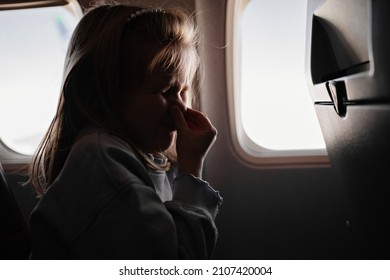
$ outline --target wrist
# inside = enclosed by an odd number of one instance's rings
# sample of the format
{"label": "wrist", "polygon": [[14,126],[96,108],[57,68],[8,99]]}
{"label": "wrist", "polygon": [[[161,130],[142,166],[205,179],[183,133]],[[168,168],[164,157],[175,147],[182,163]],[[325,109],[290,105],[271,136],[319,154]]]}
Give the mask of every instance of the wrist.
{"label": "wrist", "polygon": [[202,169],[203,165],[202,162],[198,162],[182,163],[178,162],[178,175],[190,174],[196,177],[201,178],[202,173]]}

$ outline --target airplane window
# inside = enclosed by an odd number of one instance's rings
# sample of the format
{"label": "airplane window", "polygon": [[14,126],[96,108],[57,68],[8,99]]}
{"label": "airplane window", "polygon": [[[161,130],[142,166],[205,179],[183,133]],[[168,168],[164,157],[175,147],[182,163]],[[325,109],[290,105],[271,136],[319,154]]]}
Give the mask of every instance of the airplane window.
{"label": "airplane window", "polygon": [[0,139],[11,149],[22,154],[32,154],[41,140],[53,117],[56,109],[61,82],[64,59],[70,37],[81,16],[76,10],[66,6],[56,6],[52,7],[0,11],[0,135]]}
{"label": "airplane window", "polygon": [[233,77],[240,80],[234,88],[235,94],[240,96],[235,98],[235,114],[240,114],[236,121],[238,130],[240,125],[245,137],[241,137],[240,144],[250,144],[248,150],[259,156],[298,155],[326,155],[325,145],[308,88],[305,75],[306,13],[307,0],[259,0],[254,1],[246,0],[237,1],[241,12],[234,16],[235,25],[239,25],[233,32],[235,46],[233,64],[241,66],[232,69],[240,69]]}

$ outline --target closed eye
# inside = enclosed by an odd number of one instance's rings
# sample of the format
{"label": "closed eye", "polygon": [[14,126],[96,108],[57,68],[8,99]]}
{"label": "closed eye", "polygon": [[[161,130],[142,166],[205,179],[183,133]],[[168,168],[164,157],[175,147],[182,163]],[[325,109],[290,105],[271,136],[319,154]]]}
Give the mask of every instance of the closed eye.
{"label": "closed eye", "polygon": [[167,87],[162,89],[163,90],[158,91],[158,93],[165,96],[166,97],[173,97],[178,98],[185,103],[187,99],[187,95],[189,88],[188,86],[181,87],[177,86],[171,86]]}
{"label": "closed eye", "polygon": [[162,95],[166,97],[167,97],[172,94],[173,91],[169,88],[170,89],[166,89],[158,91],[157,93]]}

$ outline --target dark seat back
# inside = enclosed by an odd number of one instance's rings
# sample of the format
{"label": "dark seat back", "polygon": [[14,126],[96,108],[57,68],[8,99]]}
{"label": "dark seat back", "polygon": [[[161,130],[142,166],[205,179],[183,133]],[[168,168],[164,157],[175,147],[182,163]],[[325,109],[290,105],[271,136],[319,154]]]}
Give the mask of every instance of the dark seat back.
{"label": "dark seat back", "polygon": [[3,168],[0,162],[0,259],[6,259],[10,260],[17,259],[27,259],[29,256],[31,247],[27,224],[26,223],[13,194],[7,182]]}

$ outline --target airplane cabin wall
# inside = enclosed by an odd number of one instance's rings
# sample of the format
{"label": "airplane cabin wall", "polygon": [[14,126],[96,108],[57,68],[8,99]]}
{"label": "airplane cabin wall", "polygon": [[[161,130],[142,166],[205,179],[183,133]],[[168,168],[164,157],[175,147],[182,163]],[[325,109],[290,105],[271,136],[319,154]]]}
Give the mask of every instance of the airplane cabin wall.
{"label": "airplane cabin wall", "polygon": [[233,147],[229,118],[227,94],[225,46],[232,43],[226,41],[225,30],[227,1],[196,0],[196,5],[203,42],[201,49],[205,72],[201,85],[201,105],[218,130],[218,139],[208,155],[205,165],[205,177],[213,186],[221,191],[224,201],[216,220],[220,233],[215,259],[344,259],[349,250],[345,189],[335,178],[331,166],[282,166],[266,167],[254,166],[240,159]]}

